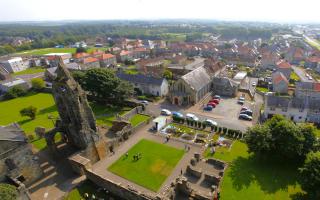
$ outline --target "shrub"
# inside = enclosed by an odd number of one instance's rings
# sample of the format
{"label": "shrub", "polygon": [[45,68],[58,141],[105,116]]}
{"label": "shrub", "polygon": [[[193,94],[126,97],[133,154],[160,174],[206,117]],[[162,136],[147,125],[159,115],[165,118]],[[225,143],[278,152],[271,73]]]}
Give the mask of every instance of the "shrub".
{"label": "shrub", "polygon": [[35,90],[40,90],[44,88],[45,87],[45,83],[43,79],[41,78],[34,78],[31,80],[32,88]]}
{"label": "shrub", "polygon": [[21,110],[20,111],[21,116],[27,116],[31,118],[33,120],[36,118],[37,108],[33,106],[28,106],[30,107],[24,108]]}
{"label": "shrub", "polygon": [[25,89],[24,89],[20,86],[15,86],[11,88],[5,93],[4,98],[4,99],[9,100],[7,99],[12,99],[22,96],[26,95],[26,93]]}
{"label": "shrub", "polygon": [[0,183],[0,199],[3,200],[16,200],[18,197],[18,193],[15,186],[8,184]]}

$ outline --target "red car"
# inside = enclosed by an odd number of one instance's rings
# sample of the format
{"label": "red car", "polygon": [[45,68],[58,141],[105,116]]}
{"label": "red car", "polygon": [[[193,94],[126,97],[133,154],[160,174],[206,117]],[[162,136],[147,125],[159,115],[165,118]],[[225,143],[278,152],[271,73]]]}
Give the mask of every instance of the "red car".
{"label": "red car", "polygon": [[214,103],[214,102],[210,102],[206,105],[209,106],[213,106],[211,107],[215,108],[217,104]]}
{"label": "red car", "polygon": [[212,102],[216,104],[219,104],[220,101],[217,99],[213,99],[208,102]]}

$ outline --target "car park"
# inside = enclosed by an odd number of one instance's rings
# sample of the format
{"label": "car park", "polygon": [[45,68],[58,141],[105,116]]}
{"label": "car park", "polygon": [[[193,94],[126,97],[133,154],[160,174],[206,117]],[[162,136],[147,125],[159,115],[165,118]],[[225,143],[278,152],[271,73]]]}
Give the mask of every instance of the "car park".
{"label": "car park", "polygon": [[171,111],[170,111],[166,109],[162,109],[161,111],[161,115],[168,116],[170,116],[172,114]]}
{"label": "car park", "polygon": [[195,121],[198,121],[199,119],[197,116],[191,113],[187,113],[186,116],[187,119],[191,119]]}
{"label": "car park", "polygon": [[247,120],[248,121],[252,121],[252,117],[246,114],[240,114],[239,117],[239,119]]}
{"label": "car park", "polygon": [[212,120],[208,119],[207,118],[204,122],[208,125],[213,126],[218,126],[218,123]]}

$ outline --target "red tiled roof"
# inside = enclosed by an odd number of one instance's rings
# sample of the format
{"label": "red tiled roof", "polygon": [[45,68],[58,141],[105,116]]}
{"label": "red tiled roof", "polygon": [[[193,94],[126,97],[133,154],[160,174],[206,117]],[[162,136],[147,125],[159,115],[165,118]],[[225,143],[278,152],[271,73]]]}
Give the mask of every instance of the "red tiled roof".
{"label": "red tiled roof", "polygon": [[317,63],[320,62],[320,57],[312,56],[314,57],[309,57],[307,60],[307,62]]}
{"label": "red tiled roof", "polygon": [[286,77],[281,73],[277,73],[273,79],[275,80],[273,80],[275,84],[278,84],[282,81],[286,81],[284,82],[289,83]]}
{"label": "red tiled roof", "polygon": [[292,67],[291,66],[288,62],[287,62],[282,60],[278,62],[277,63],[278,68],[286,69],[287,67],[287,69]]}
{"label": "red tiled roof", "polygon": [[76,59],[81,58],[82,58],[90,56],[90,54],[84,53],[76,53],[74,56],[74,58],[78,58]]}
{"label": "red tiled roof", "polygon": [[314,83],[314,91],[320,92],[320,83]]}
{"label": "red tiled roof", "polygon": [[114,58],[115,56],[111,54],[102,54],[101,57],[102,60],[111,59],[109,58]]}
{"label": "red tiled roof", "polygon": [[133,50],[137,52],[142,52],[146,51],[146,48],[137,48]]}
{"label": "red tiled roof", "polygon": [[91,57],[87,57],[89,58],[84,58],[83,63],[84,64],[89,63],[96,62],[99,60],[97,58]]}
{"label": "red tiled roof", "polygon": [[128,54],[131,52],[128,51],[123,50],[120,52],[120,56],[130,55]]}

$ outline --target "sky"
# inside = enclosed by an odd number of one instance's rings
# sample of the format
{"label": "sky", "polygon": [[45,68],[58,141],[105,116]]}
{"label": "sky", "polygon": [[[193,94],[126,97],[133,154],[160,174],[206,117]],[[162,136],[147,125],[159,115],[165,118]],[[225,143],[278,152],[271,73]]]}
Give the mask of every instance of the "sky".
{"label": "sky", "polygon": [[144,20],[167,19],[205,19],[235,21],[255,21],[278,22],[297,22],[295,23],[307,22],[320,23],[320,0],[0,0],[0,21],[37,21],[78,20],[97,20],[120,19],[139,19]]}

